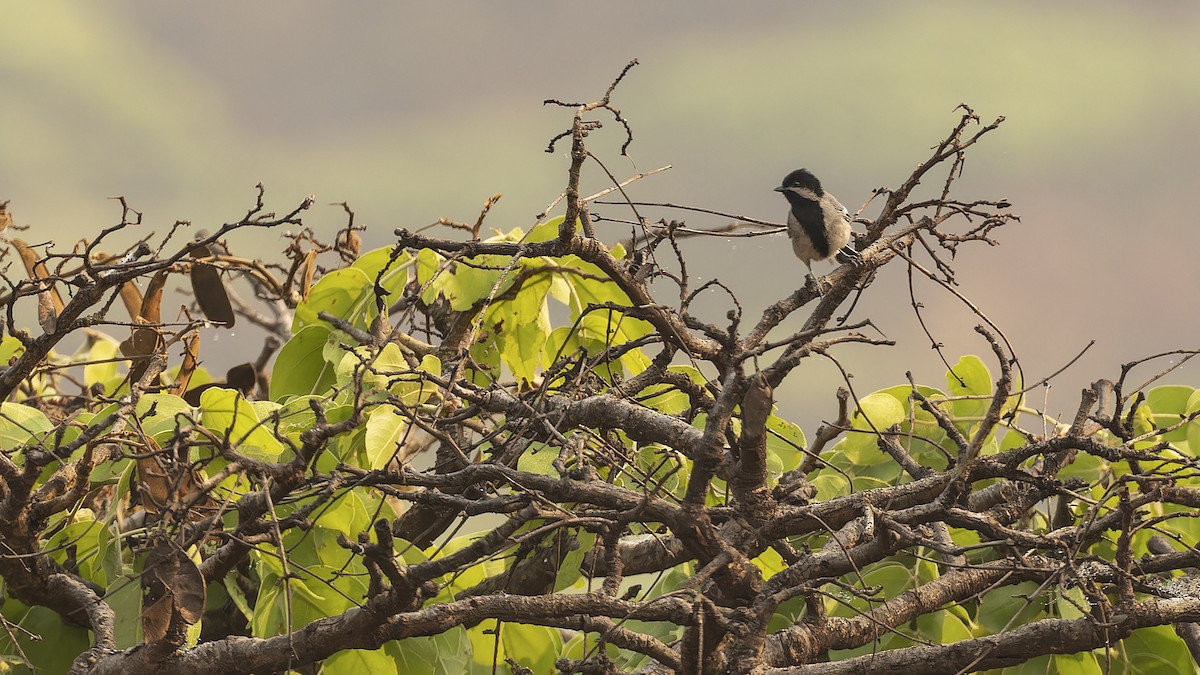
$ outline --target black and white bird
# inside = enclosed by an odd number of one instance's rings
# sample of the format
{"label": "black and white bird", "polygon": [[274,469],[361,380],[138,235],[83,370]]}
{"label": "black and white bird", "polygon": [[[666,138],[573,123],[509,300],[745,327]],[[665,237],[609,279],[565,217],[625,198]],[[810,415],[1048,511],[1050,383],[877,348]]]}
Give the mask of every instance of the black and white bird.
{"label": "black and white bird", "polygon": [[810,278],[812,274],[811,262],[825,260],[837,255],[851,262],[859,260],[858,254],[850,245],[852,218],[845,207],[832,195],[825,191],[816,177],[805,168],[790,172],[775,191],[783,193],[790,205],[787,221],[788,234],[795,254],[806,265]]}

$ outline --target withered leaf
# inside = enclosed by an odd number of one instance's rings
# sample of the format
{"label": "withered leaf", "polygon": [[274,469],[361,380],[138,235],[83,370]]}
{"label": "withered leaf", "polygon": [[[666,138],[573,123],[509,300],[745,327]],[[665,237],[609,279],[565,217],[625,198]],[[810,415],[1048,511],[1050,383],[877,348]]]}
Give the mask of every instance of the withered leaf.
{"label": "withered leaf", "polygon": [[44,332],[48,334],[54,333],[57,328],[57,315],[54,309],[54,304],[50,292],[43,291],[38,294],[38,321]]}
{"label": "withered leaf", "polygon": [[144,640],[148,643],[162,640],[167,634],[172,622],[177,618],[186,624],[194,624],[202,617],[205,601],[206,588],[203,576],[195,562],[175,542],[159,537],[147,557],[142,578],[144,594],[143,627]]}
{"label": "withered leaf", "polygon": [[201,484],[204,479],[191,464],[187,445],[183,444],[178,448],[163,450],[149,435],[142,438],[146,448],[136,460],[140,500],[147,513],[157,519],[169,511],[179,514],[186,510],[186,517],[191,520],[201,520],[209,514],[215,506],[210,496],[202,492]]}
{"label": "withered leaf", "polygon": [[[186,351],[178,373],[176,382],[171,388],[171,393],[181,396],[186,392],[191,377],[198,365],[199,361],[200,335],[198,331],[194,331],[185,340]],[[198,405],[197,402],[191,405]]]}
{"label": "withered leaf", "polygon": [[194,245],[191,251],[192,256],[197,259],[191,266],[190,277],[193,292],[204,316],[213,323],[230,327],[234,326],[235,318],[229,298],[218,269],[213,265],[199,260],[213,256],[208,246]]}
{"label": "withered leaf", "polygon": [[160,515],[169,503],[176,483],[172,478],[161,455],[160,447],[151,437],[147,436],[143,440],[146,446],[146,456],[140,457],[136,460],[136,464],[138,476],[138,486],[142,504],[148,513],[156,517]]}
{"label": "withered leaf", "polygon": [[135,326],[130,337],[120,343],[119,349],[123,355],[131,358],[130,373],[130,383],[139,382],[145,373],[150,361],[150,357],[162,349],[164,343],[161,335],[157,329],[149,326]]}
{"label": "withered leaf", "polygon": [[231,387],[236,389],[246,396],[250,395],[257,384],[257,372],[253,363],[246,363],[230,368],[226,374],[226,383]]}
{"label": "withered leaf", "polygon": [[149,323],[161,323],[161,304],[168,271],[164,269],[157,272],[151,279],[146,289],[139,313],[140,317]]}
{"label": "withered leaf", "polygon": [[140,314],[143,298],[134,281],[127,281],[122,286],[120,292],[120,296],[131,319],[136,319]]}
{"label": "withered leaf", "polygon": [[300,295],[302,300],[307,300],[309,294],[316,269],[316,258],[317,254],[316,250],[310,250],[304,260],[302,281]]}
{"label": "withered leaf", "polygon": [[[49,274],[45,264],[39,261],[37,253],[22,240],[17,238],[7,240],[17,249],[29,279],[35,281],[49,279]],[[51,283],[43,293],[47,293],[55,316],[59,316],[65,306],[55,286]],[[39,305],[41,300],[39,295]]]}
{"label": "withered leaf", "polygon": [[187,624],[193,624],[200,620],[203,614],[205,603],[206,586],[203,575],[193,559],[186,555],[185,551],[179,550],[177,553],[179,557],[179,563],[176,575],[174,579],[175,599],[175,606],[181,617]]}
{"label": "withered leaf", "polygon": [[149,643],[160,641],[164,638],[169,627],[174,605],[172,596],[168,593],[153,602],[143,602],[144,607],[142,615],[143,635],[144,642]]}
{"label": "withered leaf", "polygon": [[216,387],[222,387],[226,384],[222,382],[208,382],[186,391],[181,397],[191,406],[199,406],[202,393],[207,390]]}

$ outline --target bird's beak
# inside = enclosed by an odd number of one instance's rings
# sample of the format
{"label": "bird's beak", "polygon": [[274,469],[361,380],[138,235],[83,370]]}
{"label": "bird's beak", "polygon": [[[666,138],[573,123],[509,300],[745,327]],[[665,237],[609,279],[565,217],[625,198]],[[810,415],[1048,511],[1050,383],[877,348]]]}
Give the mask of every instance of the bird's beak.
{"label": "bird's beak", "polygon": [[784,190],[786,189],[782,186],[781,186],[774,188],[773,191],[780,192],[786,191]]}

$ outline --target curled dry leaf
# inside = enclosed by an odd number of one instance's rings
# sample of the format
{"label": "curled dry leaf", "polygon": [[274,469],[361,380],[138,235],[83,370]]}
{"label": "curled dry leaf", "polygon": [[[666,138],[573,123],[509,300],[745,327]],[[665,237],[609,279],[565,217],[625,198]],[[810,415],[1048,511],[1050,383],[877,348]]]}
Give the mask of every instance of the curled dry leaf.
{"label": "curled dry leaf", "polygon": [[120,297],[127,311],[132,319],[136,319],[140,314],[141,309],[143,302],[143,298],[134,281],[128,281],[122,285],[120,292]]}
{"label": "curled dry leaf", "polygon": [[168,270],[163,269],[154,275],[147,286],[138,315],[148,323],[161,323],[161,304]]}
{"label": "curled dry leaf", "polygon": [[[30,280],[37,281],[48,279],[49,274],[44,263],[40,262],[36,252],[21,239],[13,238],[8,241],[16,248],[26,270],[27,275]],[[51,282],[43,293],[47,294],[49,302],[56,317],[60,314],[65,306],[60,295],[54,285]],[[39,293],[39,314],[41,310],[42,297]]]}
{"label": "curled dry leaf", "polygon": [[158,329],[150,326],[139,326],[133,327],[131,336],[120,343],[119,347],[122,354],[131,359],[130,372],[129,377],[131,384],[139,382],[145,373],[150,361],[151,356],[163,349],[164,341]]}
{"label": "curled dry leaf", "polygon": [[184,341],[186,349],[175,383],[171,388],[171,393],[182,397],[187,390],[192,375],[198,366],[199,362],[200,335],[198,331],[193,331]]}
{"label": "curled dry leaf", "polygon": [[308,255],[304,259],[304,281],[300,286],[300,299],[304,300],[308,300],[308,289],[312,288],[312,276],[317,272],[317,250],[308,251]]}
{"label": "curled dry leaf", "polygon": [[38,295],[38,321],[44,332],[48,334],[56,332],[57,327],[57,315],[55,311],[53,300],[50,293],[46,291],[41,291]]}

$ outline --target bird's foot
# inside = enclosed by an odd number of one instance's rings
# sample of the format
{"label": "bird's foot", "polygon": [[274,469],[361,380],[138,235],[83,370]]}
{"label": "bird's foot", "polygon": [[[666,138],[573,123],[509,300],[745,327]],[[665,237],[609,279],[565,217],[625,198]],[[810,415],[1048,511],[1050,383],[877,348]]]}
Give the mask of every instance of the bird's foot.
{"label": "bird's foot", "polygon": [[820,280],[811,273],[808,273],[805,278],[805,288],[810,289],[818,296],[823,296],[829,284],[823,281],[823,276]]}
{"label": "bird's foot", "polygon": [[848,244],[840,249],[835,255],[838,262],[845,264],[851,264],[857,267],[863,264],[862,255]]}

